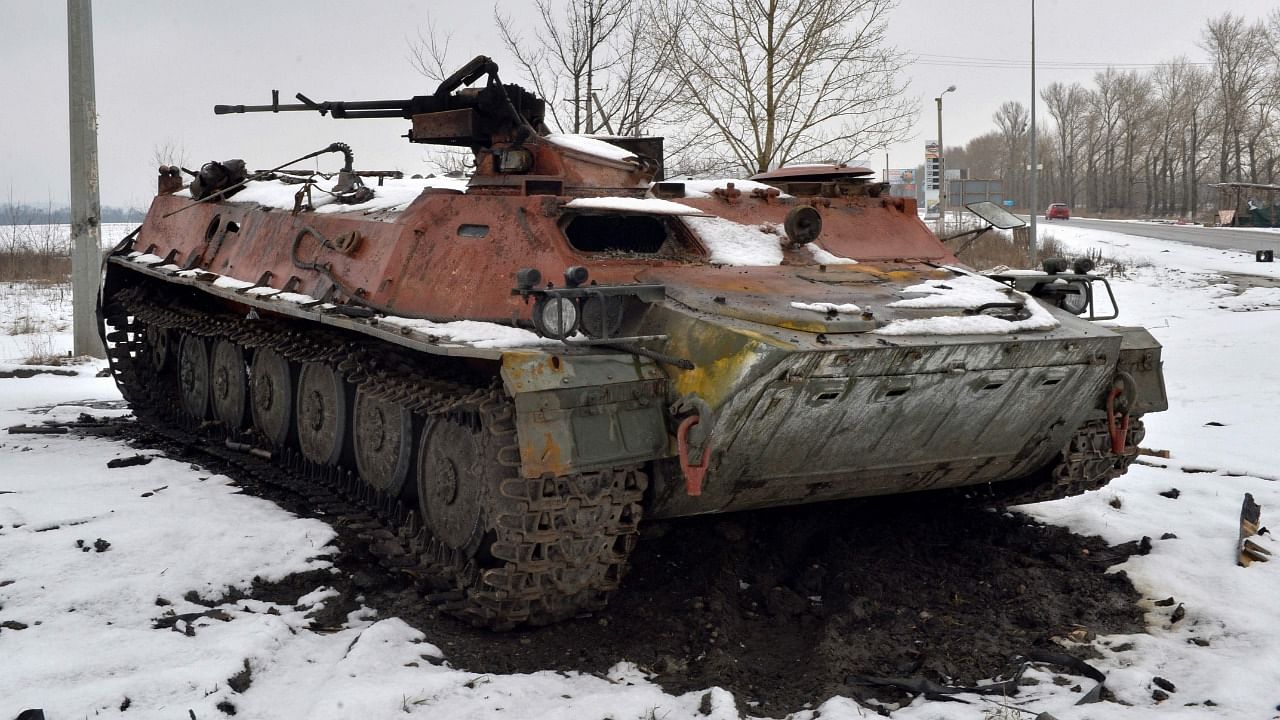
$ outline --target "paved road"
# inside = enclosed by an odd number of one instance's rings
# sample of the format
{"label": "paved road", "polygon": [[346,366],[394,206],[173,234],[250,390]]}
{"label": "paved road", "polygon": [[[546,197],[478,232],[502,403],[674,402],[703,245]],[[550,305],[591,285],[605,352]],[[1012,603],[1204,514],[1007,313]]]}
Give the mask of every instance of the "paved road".
{"label": "paved road", "polygon": [[1160,224],[1074,218],[1067,221],[1048,221],[1038,217],[1037,224],[1042,227],[1052,227],[1060,223],[1066,226],[1090,228],[1179,242],[1221,249],[1231,249],[1252,252],[1262,249],[1280,250],[1280,232],[1255,231],[1213,227],[1165,225]]}

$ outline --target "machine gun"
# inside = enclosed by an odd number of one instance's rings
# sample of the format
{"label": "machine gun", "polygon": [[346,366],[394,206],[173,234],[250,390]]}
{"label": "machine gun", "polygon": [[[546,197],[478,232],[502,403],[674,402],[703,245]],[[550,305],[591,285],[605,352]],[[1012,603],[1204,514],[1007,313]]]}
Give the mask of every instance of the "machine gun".
{"label": "machine gun", "polygon": [[[531,135],[544,134],[545,101],[518,85],[500,83],[497,63],[482,55],[475,58],[442,82],[432,95],[418,96],[405,100],[348,101],[315,102],[301,93],[295,94],[300,104],[280,104],[278,90],[272,90],[272,102],[268,105],[215,105],[214,113],[219,115],[240,113],[312,111],[338,119],[397,118],[412,120],[413,125],[407,137],[411,142],[479,148],[490,147],[495,140],[510,140],[519,143]],[[481,88],[458,89],[470,84],[487,75],[487,84]]]}

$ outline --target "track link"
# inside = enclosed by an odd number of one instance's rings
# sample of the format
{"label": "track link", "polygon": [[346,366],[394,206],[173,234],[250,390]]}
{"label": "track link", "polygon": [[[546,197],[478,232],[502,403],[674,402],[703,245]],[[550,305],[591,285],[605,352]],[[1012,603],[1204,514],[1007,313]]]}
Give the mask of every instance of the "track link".
{"label": "track link", "polygon": [[1005,506],[1049,501],[1077,495],[1104,487],[1112,480],[1124,474],[1138,455],[1138,448],[1145,436],[1145,429],[1140,417],[1134,416],[1125,439],[1125,451],[1119,454],[1113,453],[1110,436],[1105,419],[1088,421],[1078,429],[1054,464],[1027,478],[994,484],[983,488],[974,496],[983,503]]}
{"label": "track link", "polygon": [[[306,498],[313,507],[363,530],[373,553],[386,568],[413,576],[427,599],[474,625],[502,630],[525,624],[539,625],[563,620],[603,606],[619,585],[636,540],[647,476],[636,466],[530,480],[521,476],[514,405],[495,378],[485,385],[373,341],[275,319],[246,319],[220,308],[208,309],[148,281],[116,292],[102,307],[111,372],[141,422],[177,441],[195,434],[213,443],[207,451],[266,483],[281,486]],[[485,489],[485,543],[472,553],[446,545],[428,529],[413,493],[392,497],[364,482],[352,468],[308,462],[293,444],[271,447],[254,431],[237,431],[188,413],[182,408],[173,357],[168,367],[155,368],[157,329],[211,340],[227,339],[250,351],[269,349],[296,363],[326,363],[337,369],[353,387],[412,410],[423,422],[449,422],[483,434],[497,447],[497,479]],[[242,450],[265,446],[271,451],[246,454]]]}

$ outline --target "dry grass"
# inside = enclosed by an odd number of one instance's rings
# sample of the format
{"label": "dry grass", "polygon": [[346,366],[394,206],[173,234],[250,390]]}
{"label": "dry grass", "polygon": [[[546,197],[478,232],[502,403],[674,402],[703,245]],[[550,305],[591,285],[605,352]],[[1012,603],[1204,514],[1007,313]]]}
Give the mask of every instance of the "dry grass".
{"label": "dry grass", "polygon": [[70,245],[59,225],[2,225],[0,229],[0,281],[13,282],[35,281],[48,283],[65,282],[69,277],[71,268]]}
{"label": "dry grass", "polygon": [[65,365],[70,359],[60,348],[65,346],[60,337],[70,328],[71,290],[68,282],[6,282],[0,284],[0,315],[3,319],[0,331],[14,339],[7,343],[9,357],[20,357],[25,365]]}
{"label": "dry grass", "polygon": [[34,321],[30,315],[21,315],[10,320],[7,330],[8,334],[13,336],[34,334],[40,331],[39,325]]}
{"label": "dry grass", "polygon": [[67,364],[71,359],[68,354],[60,353],[55,349],[54,336],[53,332],[36,329],[22,338],[23,354],[22,363],[26,365],[53,366],[61,366]]}
{"label": "dry grass", "polygon": [[[948,243],[957,254],[957,258],[970,267],[983,271],[1003,267],[1014,269],[1042,269],[1041,267],[1029,268],[1026,245],[1003,233],[987,232],[967,247],[962,246],[963,240]],[[1081,258],[1086,258],[1092,261],[1094,267],[1093,274],[1124,278],[1129,276],[1130,271],[1152,265],[1149,260],[1105,255],[1101,248],[1088,248],[1082,253],[1073,253],[1051,234],[1043,234],[1036,254],[1039,260],[1052,257],[1062,258],[1069,263]]]}
{"label": "dry grass", "polygon": [[[969,266],[981,270],[1003,266],[1018,269],[1038,269],[1029,267],[1026,244],[1015,241],[1012,236],[992,231],[983,234],[957,254],[957,258]],[[1037,253],[1039,258],[1056,257],[1072,259],[1060,242],[1050,235],[1045,235],[1041,240]],[[953,249],[963,246],[964,240],[951,242]]]}

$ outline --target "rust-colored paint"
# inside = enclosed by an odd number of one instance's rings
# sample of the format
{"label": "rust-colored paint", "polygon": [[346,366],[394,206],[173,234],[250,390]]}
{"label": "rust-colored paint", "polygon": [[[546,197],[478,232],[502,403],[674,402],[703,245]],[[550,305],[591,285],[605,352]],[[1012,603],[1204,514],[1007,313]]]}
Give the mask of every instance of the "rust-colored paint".
{"label": "rust-colored paint", "polygon": [[[594,280],[603,283],[630,283],[652,270],[697,269],[680,274],[680,281],[690,286],[783,295],[812,291],[813,283],[797,279],[800,266],[814,268],[810,254],[801,249],[787,249],[783,268],[734,268],[732,272],[713,271],[696,252],[685,258],[619,257],[580,252],[570,246],[561,229],[568,195],[522,195],[490,166],[478,176],[466,198],[450,191],[427,191],[400,213],[385,218],[258,209],[235,203],[207,203],[164,217],[192,202],[188,198],[157,196],[147,219],[139,245],[163,256],[176,249],[176,263],[185,266],[198,257],[195,266],[253,282],[269,271],[268,284],[279,289],[296,277],[292,289],[315,297],[358,298],[394,313],[440,320],[469,319],[503,322],[529,319],[530,306],[510,293],[516,269],[532,266],[557,285],[565,267],[587,265]],[[818,244],[830,252],[862,261],[855,271],[896,283],[929,278],[932,269],[915,263],[894,267],[894,261],[956,262],[954,258],[898,199],[855,196],[830,199],[821,210],[824,226]],[[631,165],[609,161],[592,163],[543,141],[535,146],[540,178],[556,178],[563,192],[577,194],[576,184],[615,182],[614,188],[594,186],[591,194],[638,193],[644,177]],[[788,210],[803,199],[742,196],[731,202],[721,197],[675,200],[738,222],[781,226]],[[360,234],[358,246],[346,254],[325,246],[315,234],[331,240],[351,231]],[[328,264],[338,288],[323,273],[298,267],[294,262]],[[464,236],[458,231],[464,224],[488,227],[484,237]],[[815,332],[819,326],[798,321],[787,326]],[[232,221],[239,227],[234,233],[226,230]]]}
{"label": "rust-colored paint", "polygon": [[791,165],[753,175],[749,179],[759,181],[783,180],[799,178],[819,178],[862,177],[874,175],[875,171],[869,168],[860,166],[834,165]]}
{"label": "rust-colored paint", "polygon": [[[461,103],[412,119],[411,141],[472,145],[478,165],[465,193],[431,188],[398,212],[291,212],[232,201],[190,205],[190,199],[161,194],[154,202],[135,247],[187,266],[338,302],[357,301],[389,314],[432,319],[528,323],[531,307],[512,291],[517,270],[531,267],[559,286],[566,268],[582,264],[599,284],[653,283],[665,286],[665,300],[627,301],[622,330],[634,354],[596,345],[501,351],[466,361],[477,376],[498,371],[514,404],[524,478],[645,465],[654,480],[645,511],[660,517],[1003,481],[1047,469],[1086,419],[1107,417],[1100,406],[1116,372],[1122,339],[1118,332],[1053,310],[1060,327],[1010,336],[881,336],[869,334],[878,324],[929,314],[959,314],[957,308],[924,311],[896,304],[910,284],[951,275],[936,266],[958,261],[917,217],[914,199],[889,197],[858,168],[792,168],[765,175],[774,188],[718,188],[699,198],[686,198],[674,182],[658,190],[665,200],[772,233],[782,250],[782,264],[770,267],[720,267],[708,263],[708,250],[674,218],[661,255],[583,252],[573,248],[562,229],[572,219],[565,205],[581,197],[645,197],[656,165],[574,140],[569,148],[540,134],[541,116]],[[671,432],[683,422],[688,434],[691,406],[711,438],[705,462],[685,464],[707,474],[696,495],[680,478],[663,477],[680,444]],[[783,246],[787,216],[799,207],[811,207],[823,221],[815,245],[858,263],[818,266],[808,248]],[[1130,371],[1158,409],[1165,405],[1156,341],[1127,332]],[[352,331],[380,335],[383,327],[350,319]],[[858,305],[843,312],[812,309],[814,303]],[[452,355],[462,348],[414,345],[422,351]],[[176,284],[195,285],[197,280],[170,277]]]}
{"label": "rust-colored paint", "polygon": [[522,442],[520,447],[522,458],[522,463],[527,467],[537,467],[540,471],[554,475],[560,475],[567,474],[572,468],[566,461],[565,455],[559,443],[552,432],[548,431],[543,434],[542,443],[532,442]]}
{"label": "rust-colored paint", "polygon": [[558,355],[542,352],[512,351],[503,354],[503,368],[504,376],[515,392],[528,391],[535,388],[558,385],[565,372],[565,365]]}
{"label": "rust-colored paint", "polygon": [[[829,252],[860,261],[926,260],[942,263],[957,263],[956,258],[918,218],[913,207],[908,211],[901,198],[847,196],[836,198],[820,198],[830,206],[818,208],[823,220],[823,230],[816,243]],[[794,198],[766,203],[765,199],[744,197],[734,203],[714,197],[676,200],[709,213],[745,224],[769,224],[781,228],[788,211],[804,198]]]}

